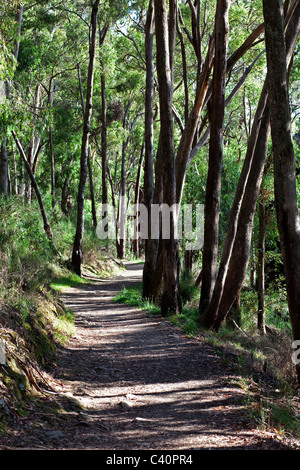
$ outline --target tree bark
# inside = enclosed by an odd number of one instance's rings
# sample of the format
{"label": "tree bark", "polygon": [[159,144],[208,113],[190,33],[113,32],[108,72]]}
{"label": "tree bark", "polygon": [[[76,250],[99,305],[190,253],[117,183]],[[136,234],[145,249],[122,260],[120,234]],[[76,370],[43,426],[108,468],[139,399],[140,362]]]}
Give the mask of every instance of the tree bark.
{"label": "tree bark", "polygon": [[136,179],[135,190],[134,203],[137,209],[137,213],[135,215],[134,229],[133,246],[133,252],[136,258],[139,258],[139,238],[137,234],[139,229],[139,221],[138,206],[140,202],[140,189],[141,181],[142,165],[144,157],[144,145],[142,145],[139,161],[137,175]]}
{"label": "tree bark", "polygon": [[[170,209],[176,202],[175,156],[174,141],[173,114],[172,108],[173,100],[173,92],[172,75],[170,66],[170,62],[168,33],[168,20],[167,9],[165,0],[154,0],[155,12],[156,37],[157,47],[157,69],[159,88],[159,95],[161,127],[160,140],[163,157],[163,201]],[[176,237],[176,231],[177,215],[171,212],[170,221],[170,237],[163,240],[163,279],[164,283],[161,304],[161,312],[163,316],[170,312],[176,313],[181,310],[179,294],[179,282],[178,278],[179,270],[179,263],[178,240]]]}
{"label": "tree bark", "polygon": [[[126,170],[125,166],[126,158],[126,152],[127,146],[125,141],[123,141],[122,146],[121,172],[120,190],[119,209],[119,237],[116,241],[117,255],[119,259],[125,259],[126,239],[126,214],[127,210],[126,197]],[[125,119],[124,120],[124,126],[125,124]]]}
{"label": "tree bark", "polygon": [[94,185],[93,170],[91,160],[91,149],[89,148],[88,158],[87,162],[88,166],[89,182],[90,191],[91,205],[91,211],[92,215],[93,225],[96,230],[97,226],[97,216],[96,207],[95,194]]}
{"label": "tree bark", "polygon": [[[96,208],[94,192],[93,175],[93,174],[90,155],[90,149],[89,147],[87,160],[89,179],[90,193],[91,201],[92,209],[91,207],[92,213],[92,215],[93,225],[96,230],[97,224],[97,219]],[[85,108],[83,92],[81,76],[80,67],[80,63],[78,63],[77,66],[78,76],[79,86],[79,90],[81,99],[81,103],[83,119],[84,121],[85,112]]]}
{"label": "tree bark", "polygon": [[[201,57],[201,80],[198,79],[198,88],[196,93],[195,102],[190,114],[188,114],[188,96],[189,96],[185,74],[185,67],[183,71],[185,87],[185,124],[177,151],[176,156],[176,177],[177,203],[180,204],[182,196],[187,168],[196,154],[208,140],[210,133],[210,127],[208,126],[200,140],[198,134],[199,120],[204,107],[211,98],[211,88],[209,82],[209,78],[213,62],[213,50],[214,42],[211,40],[208,50],[207,56],[204,64],[202,64],[202,56],[200,53],[199,61]],[[229,73],[235,64],[252,46],[254,42],[264,30],[264,25],[262,24],[254,30],[239,48],[227,59],[227,73]],[[258,59],[257,57],[247,69],[239,82],[225,102],[226,107],[242,85]],[[182,50],[183,64],[185,60],[185,53],[182,35],[178,26],[178,32]],[[193,47],[198,50],[195,41],[184,26],[184,28]],[[162,271],[162,267],[156,266],[156,272],[158,276]],[[151,293],[150,297],[155,298],[155,289],[150,288]],[[178,8],[179,18],[182,24],[182,19],[180,13]],[[158,280],[155,284],[159,286],[162,280]],[[160,263],[161,257],[155,257]],[[193,2],[189,2],[190,8]],[[204,126],[207,120],[204,118]]]}
{"label": "tree bark", "polygon": [[[6,130],[5,130],[0,149],[0,194],[7,195],[9,186],[9,173],[8,160],[7,143]],[[14,42],[14,50],[13,54],[16,61],[18,60],[21,29],[23,14],[23,6],[20,1],[17,6],[17,11],[15,19],[17,23],[17,36]],[[5,89],[5,93],[7,100],[10,95],[10,84],[6,84]]]}
{"label": "tree bark", "polygon": [[[299,228],[300,224],[297,198],[294,149],[291,134],[291,121],[289,103],[286,46],[284,31],[283,5],[282,0],[263,0],[263,10],[265,22],[265,33],[270,108],[271,124],[271,132],[273,147],[275,200],[278,228],[284,265],[288,303],[293,335],[294,340],[300,340],[300,233]],[[299,363],[296,367],[298,380],[300,384],[300,368]],[[297,18],[300,23],[300,13]]]}
{"label": "tree bark", "polygon": [[221,178],[223,155],[223,133],[225,98],[225,85],[227,65],[227,51],[229,31],[229,27],[228,16],[230,4],[229,0],[218,0],[216,9],[215,26],[215,57],[214,66],[210,126],[210,135],[209,164],[206,189],[205,214],[204,239],[203,248],[203,272],[200,303],[199,307],[200,311],[200,315],[204,313],[211,299],[217,272],[218,247],[219,227],[219,214],[221,187]]}
{"label": "tree bark", "polygon": [[58,254],[58,252],[56,248],[53,240],[53,236],[51,228],[46,212],[41,193],[37,182],[35,178],[22,146],[14,131],[12,131],[13,136],[27,171],[30,178],[31,184],[35,191],[39,205],[44,224],[44,229],[46,234],[55,253]]}
{"label": "tree bark", "polygon": [[102,201],[101,199],[102,204],[107,204],[108,200],[107,179],[107,115],[106,92],[106,86],[104,70],[103,64],[101,64],[102,69],[101,78],[101,101],[102,105],[101,116],[101,151],[102,173]]}
{"label": "tree bark", "polygon": [[143,298],[150,298],[150,284],[154,272],[156,260],[156,240],[152,239],[151,234],[151,207],[153,203],[154,191],[154,166],[153,143],[153,129],[154,117],[153,113],[154,95],[154,67],[153,52],[154,30],[154,1],[150,0],[148,9],[147,18],[145,26],[145,47],[146,69],[146,86],[145,109],[145,154],[144,177],[144,197],[145,203],[148,213],[148,238],[145,242],[145,261],[143,271]]}
{"label": "tree bark", "polygon": [[[253,219],[264,166],[270,129],[269,124],[269,108],[267,104],[268,97],[267,82],[265,82],[256,112],[248,145],[247,152],[239,181],[232,208],[224,248],[212,299],[205,317],[209,318],[208,327],[218,329],[228,313],[242,285],[246,272],[249,260]],[[300,7],[299,2],[288,24],[286,32],[287,44],[287,61],[290,61],[299,32],[299,13]]]}
{"label": "tree bark", "polygon": [[210,41],[209,47],[202,77],[202,81],[196,96],[194,105],[189,116],[176,153],[176,177],[177,199],[177,203],[181,202],[182,195],[189,157],[192,149],[193,142],[199,121],[203,108],[209,87],[209,79],[213,61],[212,53],[213,47],[213,41]]}
{"label": "tree bark", "polygon": [[[248,176],[241,202],[240,209],[237,214],[234,224],[236,228],[235,234],[229,243],[230,258],[227,258],[228,266],[224,286],[220,300],[216,318],[213,326],[217,331],[221,324],[226,317],[231,308],[242,285],[247,270],[250,254],[253,223],[256,207],[257,199],[263,175],[264,167],[266,158],[269,134],[269,111],[267,105],[263,116],[254,153],[251,167]],[[231,226],[228,231],[231,232]]]}
{"label": "tree bark", "polygon": [[54,158],[53,139],[53,134],[52,127],[50,124],[49,131],[49,142],[50,152],[51,172],[51,188],[52,204],[52,208],[55,208],[56,203],[55,198],[55,162]]}
{"label": "tree bark", "polygon": [[[100,57],[101,77],[101,153],[100,151],[101,159],[102,171],[101,175],[102,189],[101,201],[102,205],[106,205],[108,201],[107,169],[107,108],[106,87],[105,70],[104,63],[102,57]],[[99,30],[99,41],[100,51],[103,46],[108,29],[108,25],[106,23],[103,28]],[[107,225],[103,227],[104,232],[108,230]],[[105,219],[107,215],[104,211],[103,218]]]}
{"label": "tree bark", "polygon": [[87,173],[87,164],[89,147],[90,124],[92,112],[93,82],[94,78],[95,56],[98,8],[100,0],[96,0],[92,7],[91,22],[90,24],[91,34],[89,50],[89,60],[87,86],[86,102],[85,111],[81,149],[80,172],[80,176],[77,200],[77,224],[73,247],[72,258],[71,264],[75,273],[81,276],[81,268],[83,256],[82,251],[82,245],[84,229],[84,210],[85,188]]}
{"label": "tree bark", "polygon": [[266,333],[265,322],[265,248],[266,226],[266,213],[265,202],[262,194],[261,200],[259,202],[258,212],[259,218],[259,229],[258,252],[257,274],[258,290],[258,314],[257,327],[260,332],[264,335]]}
{"label": "tree bark", "polygon": [[[268,131],[268,114],[262,122],[263,113],[266,105],[267,94],[263,91],[257,110],[249,141],[246,155],[231,210],[228,227],[214,291],[209,305],[205,313],[205,325],[210,328],[213,327],[220,310],[225,311],[224,317],[220,318],[218,324],[221,324],[231,307],[241,286],[242,281],[246,270],[248,257],[248,250],[251,244],[251,237],[252,221],[254,216],[256,204],[256,197],[252,190],[259,190],[257,183],[258,175],[262,175],[266,151]],[[227,306],[221,305],[225,297]],[[234,273],[231,279],[229,272]],[[237,238],[240,242],[235,242]],[[252,201],[251,205],[248,203]]]}
{"label": "tree bark", "polygon": [[0,153],[0,193],[6,196],[8,193],[8,161],[7,146],[7,142],[6,135],[4,135],[1,146]]}

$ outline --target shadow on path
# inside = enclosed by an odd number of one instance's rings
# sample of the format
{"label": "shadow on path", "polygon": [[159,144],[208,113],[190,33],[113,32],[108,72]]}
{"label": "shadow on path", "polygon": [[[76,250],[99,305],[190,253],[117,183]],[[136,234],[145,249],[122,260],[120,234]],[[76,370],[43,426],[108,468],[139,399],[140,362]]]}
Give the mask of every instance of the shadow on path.
{"label": "shadow on path", "polygon": [[115,302],[114,298],[119,291],[140,282],[142,278],[142,265],[137,263],[126,263],[126,270],[112,279],[97,279],[64,292],[62,299],[75,315],[75,334],[60,352],[57,365],[52,374],[57,393],[53,398],[53,404],[67,403],[59,417],[46,408],[39,412],[31,412],[29,419],[25,418],[9,438],[9,447],[29,447],[33,449],[120,450],[147,450],[262,449],[285,449],[284,444],[276,441],[272,434],[259,431],[252,426],[245,414],[243,404],[247,396],[242,390],[233,386],[233,377],[213,348],[201,343],[200,339],[189,339],[177,328],[167,320],[157,315],[151,315],[132,306]]}
{"label": "shadow on path", "polygon": [[63,380],[71,395],[80,401],[88,418],[86,426],[75,426],[67,444],[62,440],[60,445],[70,448],[127,449],[248,449],[278,448],[279,444],[269,435],[257,433],[252,429],[244,413],[242,402],[243,392],[232,386],[226,369],[213,349],[195,339],[188,339],[168,321],[156,315],[148,315],[136,308],[112,301],[116,294],[124,287],[129,287],[141,281],[143,265],[136,263],[126,263],[126,272],[116,278],[83,285],[64,294],[64,303],[76,313],[76,335],[70,342],[62,355],[57,377]]}

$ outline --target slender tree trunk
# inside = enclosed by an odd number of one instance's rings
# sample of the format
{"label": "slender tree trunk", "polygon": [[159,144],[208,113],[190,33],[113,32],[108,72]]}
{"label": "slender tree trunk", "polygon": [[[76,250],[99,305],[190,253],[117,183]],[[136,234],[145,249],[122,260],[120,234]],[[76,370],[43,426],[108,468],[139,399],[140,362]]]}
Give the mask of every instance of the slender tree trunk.
{"label": "slender tree trunk", "polygon": [[[103,60],[100,52],[101,84],[101,152],[100,150],[102,171],[101,176],[102,187],[101,202],[103,206],[107,205],[108,201],[108,194],[107,173],[108,169],[107,154],[107,106],[106,89],[105,68]],[[99,41],[100,51],[101,51],[108,30],[108,26],[106,23],[103,28],[99,30]],[[106,210],[103,214],[103,218],[104,220],[107,216]],[[103,228],[104,232],[108,230],[107,224]],[[104,221],[102,219],[101,223]]]}
{"label": "slender tree trunk", "polygon": [[[209,125],[200,140],[198,140],[198,135],[199,120],[204,107],[211,98],[211,91],[209,83],[209,79],[213,61],[213,52],[214,41],[212,40],[209,45],[207,56],[204,65],[202,62],[202,54],[198,55],[198,51],[196,54],[201,62],[201,80],[199,75],[197,91],[194,106],[188,116],[188,98],[189,94],[186,84],[186,80],[184,77],[186,102],[185,111],[185,127],[177,150],[176,159],[176,175],[177,203],[180,204],[182,196],[187,168],[196,154],[208,140],[210,132]],[[264,24],[258,26],[237,50],[237,51],[230,56],[227,61],[227,74],[231,71],[236,62],[249,50],[255,41],[263,31]],[[244,82],[258,59],[257,57],[245,72],[242,78],[232,92],[225,101],[225,106],[229,103],[238,91]],[[192,41],[195,51],[201,50],[201,41],[197,43],[197,33]],[[184,45],[182,39],[179,28],[178,29],[179,37],[181,42],[183,62],[185,57]],[[196,9],[192,8],[193,15],[197,12],[200,2],[197,2]],[[162,272],[162,267],[157,266],[156,270],[157,274]],[[155,297],[153,289],[150,289],[152,298]],[[162,257],[156,257],[159,263]],[[204,128],[206,118],[201,126]],[[161,280],[155,283],[160,286]],[[189,1],[190,8],[193,2]],[[185,69],[183,73],[185,76]]]}
{"label": "slender tree trunk", "polygon": [[98,8],[100,0],[96,0],[92,7],[91,24],[91,35],[89,53],[89,61],[87,85],[86,103],[84,121],[82,141],[80,167],[80,176],[77,200],[77,224],[73,247],[72,258],[72,268],[76,274],[81,275],[81,266],[83,257],[82,250],[82,245],[84,229],[84,197],[87,172],[87,164],[89,148],[90,123],[91,119],[92,111],[93,84],[94,78],[95,56]]}
{"label": "slender tree trunk", "polygon": [[6,140],[6,135],[4,135],[0,151],[0,193],[1,193],[6,196],[8,193],[8,158]]}
{"label": "slender tree trunk", "polygon": [[[282,0],[263,0],[263,10],[266,28],[266,47],[271,123],[271,132],[273,147],[275,200],[278,228],[284,265],[289,310],[294,340],[300,340],[300,233],[299,228],[300,224],[297,197],[294,149],[291,134],[291,122],[288,92],[288,83],[286,45],[284,33],[283,6]],[[300,384],[300,364],[296,365],[298,381]],[[300,13],[297,20],[300,22]]]}
{"label": "slender tree trunk", "polygon": [[[94,193],[93,174],[91,162],[90,157],[90,149],[89,147],[88,153],[88,157],[87,161],[89,178],[90,192],[91,201],[92,207],[92,217],[94,228],[98,227],[97,226],[97,220],[96,207]],[[83,117],[84,120],[85,112],[85,108],[83,92],[81,76],[80,68],[80,64],[78,62],[77,67],[78,72],[79,88],[81,100],[81,104]]]}
{"label": "slender tree trunk", "polygon": [[[247,152],[231,212],[224,248],[212,300],[206,313],[206,318],[209,319],[208,326],[217,330],[228,313],[242,285],[247,269],[250,254],[252,227],[256,204],[263,172],[270,130],[267,86],[265,82],[256,112],[248,145]],[[298,1],[298,6],[288,24],[286,32],[287,44],[287,61],[291,58],[299,32],[299,23],[298,18],[300,6]]]}
{"label": "slender tree trunk", "polygon": [[[257,111],[252,130],[251,137],[248,144],[247,152],[232,207],[225,241],[215,286],[211,301],[205,313],[205,323],[207,327],[212,327],[220,313],[220,309],[225,312],[224,317],[220,318],[218,324],[222,324],[221,323],[229,311],[241,287],[241,283],[244,278],[251,244],[251,237],[252,223],[256,206],[256,200],[260,183],[257,183],[259,176],[262,176],[265,159],[268,140],[268,113],[262,121],[262,113],[266,104],[267,95],[263,93]],[[226,305],[222,303],[226,298]]]}
{"label": "slender tree trunk", "polygon": [[185,108],[184,114],[185,120],[185,124],[186,126],[188,120],[189,114],[189,90],[188,79],[187,64],[187,60],[185,44],[183,35],[180,26],[180,20],[179,22],[180,15],[180,11],[178,8],[177,23],[177,32],[179,39],[181,47],[182,67],[182,71],[184,86],[184,97],[185,95],[184,104]]}
{"label": "slender tree trunk", "polygon": [[[138,212],[138,206],[140,202],[140,189],[141,181],[142,165],[144,157],[144,145],[142,145],[139,161],[137,175],[135,187],[135,194],[134,203]],[[135,215],[134,231],[133,246],[133,252],[137,259],[138,257],[139,259],[139,238],[137,234],[139,230],[139,215],[137,212]]]}
{"label": "slender tree trunk", "polygon": [[[154,0],[157,50],[157,68],[159,87],[160,115],[161,123],[161,132],[160,136],[161,150],[163,154],[163,201],[170,209],[176,202],[175,156],[174,141],[173,116],[172,106],[173,102],[173,93],[172,76],[170,66],[168,23],[167,9],[165,0]],[[178,276],[179,272],[179,264],[178,241],[176,237],[177,214],[171,213],[170,220],[170,237],[163,240],[163,279],[164,283],[161,304],[161,311],[164,316],[169,312],[175,313],[180,311],[179,284]]]}
{"label": "slender tree trunk", "polygon": [[[0,151],[0,194],[8,195],[9,181],[8,155],[7,148],[7,143],[6,130],[2,140]],[[24,8],[21,4],[21,2],[19,2],[17,7],[17,11],[15,19],[18,25],[17,30],[17,36],[14,42],[14,50],[13,54],[15,59],[18,60],[21,29],[23,14],[23,10]],[[10,96],[10,84],[7,83],[5,86],[5,93],[7,100]]]}
{"label": "slender tree trunk", "polygon": [[16,19],[18,25],[17,30],[17,38],[15,39],[14,46],[14,56],[16,60],[18,59],[19,51],[20,40],[21,30],[23,15],[24,6],[19,2],[17,10]]}
{"label": "slender tree trunk", "polygon": [[261,122],[261,126],[256,145],[252,163],[245,188],[239,212],[236,219],[237,223],[235,236],[229,244],[231,245],[231,256],[228,260],[228,267],[217,314],[214,324],[214,329],[218,330],[231,308],[241,287],[246,274],[250,255],[253,223],[256,207],[257,199],[263,175],[264,165],[266,158],[269,134],[269,117],[268,106],[266,106],[265,113]]}
{"label": "slender tree trunk", "polygon": [[258,329],[263,335],[266,333],[265,322],[265,248],[266,226],[266,213],[265,202],[262,195],[261,199],[259,202],[258,212],[259,218],[259,229],[258,252],[257,274],[258,288],[258,318],[257,325]]}
{"label": "slender tree trunk", "polygon": [[156,249],[157,241],[151,238],[151,207],[153,203],[154,191],[154,166],[153,143],[153,127],[154,117],[153,113],[154,95],[154,70],[153,51],[154,29],[154,1],[150,0],[148,9],[147,18],[145,26],[145,46],[146,68],[146,86],[145,109],[145,154],[144,177],[144,195],[145,203],[148,213],[148,238],[145,242],[145,261],[143,271],[143,298],[150,298],[150,284],[154,272],[156,260]]}
{"label": "slender tree trunk", "polygon": [[209,79],[213,61],[212,60],[213,41],[210,42],[202,76],[202,81],[196,96],[194,105],[189,116],[176,153],[176,177],[177,199],[177,203],[181,202],[182,195],[189,157],[191,152],[194,139],[199,121],[203,108],[209,87]]}
{"label": "slender tree trunk", "polygon": [[[154,224],[150,223],[151,234],[148,236],[152,236],[149,240],[148,251],[150,245],[151,255],[148,260],[151,264],[147,279],[144,278],[144,296],[156,303],[162,282],[163,269],[163,265],[161,253],[162,251],[161,226],[161,213],[159,217],[155,224],[157,231],[154,237]],[[153,198],[153,207],[160,206],[163,202],[163,157],[164,157],[160,138],[157,151],[155,165],[155,182]],[[146,289],[147,295],[145,295],[145,291]]]}
{"label": "slender tree trunk", "polygon": [[35,191],[39,205],[44,224],[44,229],[50,242],[52,247],[57,255],[58,253],[53,240],[53,236],[51,228],[46,212],[41,193],[37,182],[35,178],[30,165],[26,157],[25,153],[21,144],[14,131],[12,131],[13,136],[27,171],[30,178],[31,184]]}
{"label": "slender tree trunk", "polygon": [[68,206],[69,188],[69,179],[70,178],[66,177],[62,188],[61,201],[61,206],[62,212],[66,215],[68,215]]}
{"label": "slender tree trunk", "polygon": [[12,144],[12,154],[13,172],[14,178],[13,193],[14,195],[18,195],[19,186],[18,182],[17,171],[17,165],[15,153],[14,147]]}
{"label": "slender tree trunk", "polygon": [[91,205],[91,209],[92,215],[93,225],[96,230],[97,226],[97,216],[96,207],[95,194],[94,187],[93,170],[91,160],[91,149],[89,148],[88,158],[87,162],[88,166],[89,182],[90,191]]}
{"label": "slender tree trunk", "polygon": [[127,210],[126,197],[126,170],[125,166],[126,158],[126,142],[123,142],[122,149],[121,172],[120,190],[119,209],[119,239],[117,239],[117,254],[119,259],[125,259],[126,239],[126,214]]}
{"label": "slender tree trunk", "polygon": [[49,133],[50,155],[51,167],[51,188],[52,204],[52,208],[54,208],[56,204],[55,197],[55,162],[54,157],[53,140],[53,136],[52,127],[50,124]]}
{"label": "slender tree trunk", "polygon": [[101,151],[102,173],[102,204],[107,204],[108,200],[107,179],[107,115],[106,92],[106,88],[105,77],[103,68],[104,68],[102,63],[101,84],[101,101],[102,105],[101,118],[101,125],[102,123],[101,132]]}
{"label": "slender tree trunk", "polygon": [[229,0],[218,0],[216,9],[215,28],[215,56],[213,80],[213,85],[211,109],[210,130],[209,164],[206,189],[205,214],[204,239],[203,250],[203,272],[200,303],[200,314],[203,314],[208,306],[211,299],[217,272],[218,247],[219,227],[219,216],[221,185],[221,178],[223,155],[223,133],[225,98],[225,84],[227,65],[227,50],[229,31],[228,15],[230,4]]}

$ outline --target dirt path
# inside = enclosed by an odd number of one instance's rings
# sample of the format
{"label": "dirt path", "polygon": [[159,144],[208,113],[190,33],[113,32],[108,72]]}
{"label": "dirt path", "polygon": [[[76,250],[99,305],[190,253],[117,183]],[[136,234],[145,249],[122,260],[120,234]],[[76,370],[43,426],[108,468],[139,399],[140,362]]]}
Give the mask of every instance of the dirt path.
{"label": "dirt path", "polygon": [[[222,366],[221,360],[212,348],[187,338],[175,327],[167,321],[157,316],[151,316],[133,307],[113,302],[114,295],[124,287],[141,280],[141,266],[128,263],[126,272],[113,280],[98,281],[91,285],[87,284],[64,293],[63,300],[76,314],[76,333],[61,354],[54,376],[59,394],[54,400],[61,401],[62,397],[74,401],[74,407],[69,407],[62,420],[54,418],[50,413],[32,414],[29,421],[24,418],[21,430],[15,432],[19,447],[52,449],[145,450],[252,449],[275,449],[283,447],[268,433],[264,433],[252,428],[244,412],[241,399],[245,398],[242,391],[231,385],[228,376],[228,370]],[[76,402],[81,403],[82,409],[77,408]]]}

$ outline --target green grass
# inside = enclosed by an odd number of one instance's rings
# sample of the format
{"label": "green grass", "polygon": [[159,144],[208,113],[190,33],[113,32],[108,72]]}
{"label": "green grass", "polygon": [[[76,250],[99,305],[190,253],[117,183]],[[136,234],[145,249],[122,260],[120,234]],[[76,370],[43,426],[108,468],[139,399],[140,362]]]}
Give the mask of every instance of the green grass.
{"label": "green grass", "polygon": [[[150,314],[160,314],[161,310],[159,305],[156,305],[149,301],[142,298],[142,283],[138,283],[135,287],[129,289],[125,288],[114,298],[115,302],[127,303],[133,306],[136,306],[140,308]],[[186,335],[191,336],[196,335],[199,330],[197,322],[199,315],[198,308],[193,308],[183,307],[182,313],[174,315],[170,315],[169,318],[170,321],[177,326],[179,326]]]}
{"label": "green grass", "polygon": [[58,292],[62,292],[64,290],[69,287],[76,287],[81,284],[91,283],[93,282],[87,279],[83,278],[82,278],[74,273],[70,273],[67,275],[62,275],[61,277],[57,277],[52,280],[50,284],[50,287],[54,290]]}
{"label": "green grass", "polygon": [[175,325],[181,328],[184,333],[188,336],[196,336],[199,332],[199,312],[198,308],[194,307],[193,308],[189,307],[183,307],[181,314],[171,315],[169,320]]}
{"label": "green grass", "polygon": [[129,289],[125,288],[114,298],[114,302],[127,303],[132,306],[136,306],[152,314],[160,314],[160,307],[142,298],[142,284],[140,283],[135,287]]}

